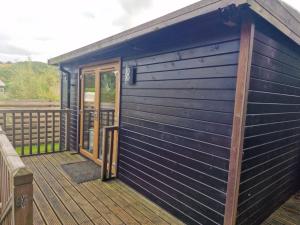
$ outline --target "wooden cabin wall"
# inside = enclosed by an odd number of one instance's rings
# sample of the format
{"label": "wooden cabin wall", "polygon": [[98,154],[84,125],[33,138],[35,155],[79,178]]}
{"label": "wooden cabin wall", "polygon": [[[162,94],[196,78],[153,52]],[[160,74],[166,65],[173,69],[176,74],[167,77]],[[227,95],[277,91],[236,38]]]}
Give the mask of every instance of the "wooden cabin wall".
{"label": "wooden cabin wall", "polygon": [[300,61],[299,46],[295,45],[288,40],[268,25],[263,25],[258,23],[255,35],[252,65],[250,79],[250,86],[247,110],[245,137],[238,210],[238,220],[237,224],[245,225],[252,224],[259,224],[263,221],[292,194],[299,188],[300,159]]}
{"label": "wooden cabin wall", "polygon": [[144,57],[125,59],[122,64],[124,69],[126,65],[136,66],[137,70],[136,84],[130,85],[124,81],[124,71],[122,80],[121,113],[119,153],[119,179],[126,183],[188,224],[223,224],[228,172],[228,162],[230,154],[230,149],[238,57],[240,32],[227,32],[216,35],[209,35],[195,46],[176,50]]}

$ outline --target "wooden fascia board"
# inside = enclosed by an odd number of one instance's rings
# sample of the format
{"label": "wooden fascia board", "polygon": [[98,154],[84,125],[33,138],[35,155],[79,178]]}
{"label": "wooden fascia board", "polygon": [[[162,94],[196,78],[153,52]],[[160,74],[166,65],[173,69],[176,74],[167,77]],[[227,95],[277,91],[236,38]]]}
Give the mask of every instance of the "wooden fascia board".
{"label": "wooden fascia board", "polygon": [[244,136],[245,124],[247,108],[250,73],[252,58],[253,45],[255,26],[253,20],[248,16],[244,17],[241,25],[240,48],[238,63],[237,78],[235,100],[232,131],[231,142],[229,169],[229,173],[228,177],[226,201],[225,208],[224,225],[235,225],[236,223],[237,212],[239,191],[241,170],[242,158],[243,152]]}
{"label": "wooden fascia board", "polygon": [[[286,25],[278,18],[274,15],[276,14],[270,12],[266,9],[260,4],[254,0],[249,0],[249,6],[251,10],[255,12],[271,24],[299,45],[300,45],[300,37],[291,29]],[[276,3],[274,0],[274,4]]]}

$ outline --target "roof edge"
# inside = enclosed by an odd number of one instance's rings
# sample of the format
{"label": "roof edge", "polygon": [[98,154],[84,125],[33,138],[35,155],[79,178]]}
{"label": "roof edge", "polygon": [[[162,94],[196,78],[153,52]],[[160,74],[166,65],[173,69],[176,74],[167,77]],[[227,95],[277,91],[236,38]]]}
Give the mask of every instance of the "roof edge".
{"label": "roof edge", "polygon": [[83,56],[100,50],[106,48],[128,41],[143,35],[151,33],[170,26],[193,18],[199,16],[212,12],[225,7],[232,4],[238,6],[248,3],[248,0],[203,0],[158,18],[135,27],[91,44],[83,47],[47,60],[49,65],[57,65],[61,63],[68,62]]}

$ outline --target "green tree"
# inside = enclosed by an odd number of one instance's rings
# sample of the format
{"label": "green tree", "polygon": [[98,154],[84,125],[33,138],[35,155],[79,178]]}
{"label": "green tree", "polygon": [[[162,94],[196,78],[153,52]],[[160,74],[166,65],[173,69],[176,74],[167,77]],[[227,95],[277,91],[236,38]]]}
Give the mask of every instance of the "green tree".
{"label": "green tree", "polygon": [[0,79],[6,83],[6,95],[1,97],[8,99],[30,99],[51,100],[55,101],[59,99],[59,73],[57,68],[40,62],[36,62],[26,61],[27,62],[22,62],[10,64],[0,64]]}

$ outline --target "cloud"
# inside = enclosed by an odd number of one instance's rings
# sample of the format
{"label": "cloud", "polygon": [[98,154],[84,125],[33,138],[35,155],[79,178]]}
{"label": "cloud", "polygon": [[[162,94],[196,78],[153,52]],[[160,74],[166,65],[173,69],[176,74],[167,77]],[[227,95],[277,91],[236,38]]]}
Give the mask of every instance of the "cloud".
{"label": "cloud", "polygon": [[95,17],[94,13],[86,11],[87,12],[83,12],[82,15],[84,17],[88,19],[95,19]]}
{"label": "cloud", "polygon": [[151,7],[152,3],[153,0],[120,0],[119,3],[121,7],[123,10],[123,14],[121,14],[112,21],[112,25],[121,27],[124,29],[131,27],[133,19],[133,17],[137,14],[141,13],[141,11]]}
{"label": "cloud", "polygon": [[121,6],[125,11],[128,14],[132,14],[137,13],[141,10],[146,9],[152,5],[152,0],[120,0],[119,2]]}
{"label": "cloud", "polygon": [[53,40],[54,39],[46,36],[42,36],[34,38],[34,40],[40,41],[44,42]]}
{"label": "cloud", "polygon": [[123,31],[124,30],[130,27],[131,25],[131,20],[130,16],[129,16],[126,14],[122,14],[112,21],[112,25],[115,26],[122,27]]}
{"label": "cloud", "polygon": [[0,33],[0,41],[7,41],[11,39],[9,35],[2,33]]}
{"label": "cloud", "polygon": [[15,55],[24,56],[28,56],[32,54],[34,53],[32,52],[31,52],[25,49],[12,45],[8,43],[0,43],[0,54]]}

